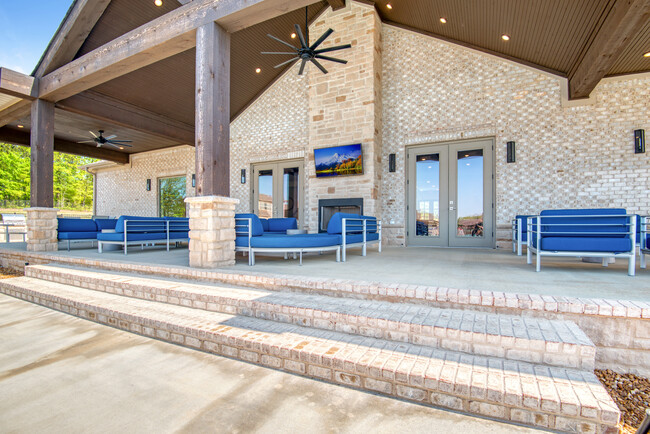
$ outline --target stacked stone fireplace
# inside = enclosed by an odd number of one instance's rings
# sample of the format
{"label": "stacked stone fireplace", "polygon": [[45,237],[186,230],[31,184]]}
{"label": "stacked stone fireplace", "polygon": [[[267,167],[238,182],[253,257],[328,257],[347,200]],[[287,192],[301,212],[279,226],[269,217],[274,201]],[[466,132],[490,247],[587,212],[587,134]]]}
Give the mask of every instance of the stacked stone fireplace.
{"label": "stacked stone fireplace", "polygon": [[342,198],[338,199],[320,199],[318,209],[318,232],[326,232],[328,223],[333,215],[338,212],[357,214],[363,214],[363,198]]}

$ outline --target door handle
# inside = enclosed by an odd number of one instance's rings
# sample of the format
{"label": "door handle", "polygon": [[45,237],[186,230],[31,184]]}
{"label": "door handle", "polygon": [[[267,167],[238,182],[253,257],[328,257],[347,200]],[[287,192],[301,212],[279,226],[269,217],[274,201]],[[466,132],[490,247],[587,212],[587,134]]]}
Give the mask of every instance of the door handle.
{"label": "door handle", "polygon": [[449,211],[453,211],[456,209],[452,206],[450,206],[449,209]]}

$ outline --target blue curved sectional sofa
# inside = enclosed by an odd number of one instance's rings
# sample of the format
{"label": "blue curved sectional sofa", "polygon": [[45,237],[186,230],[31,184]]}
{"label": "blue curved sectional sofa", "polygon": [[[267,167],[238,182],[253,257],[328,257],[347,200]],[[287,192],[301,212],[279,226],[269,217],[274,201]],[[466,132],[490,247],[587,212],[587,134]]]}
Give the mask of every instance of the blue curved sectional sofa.
{"label": "blue curved sectional sofa", "polygon": [[301,265],[303,252],[315,252],[334,251],[336,255],[336,262],[345,261],[347,248],[361,246],[364,257],[369,244],[378,244],[378,249],[381,253],[381,222],[374,217],[364,216],[355,214],[337,213],[330,219],[326,233],[288,235],[286,230],[297,229],[296,219],[291,218],[263,220],[254,214],[236,214],[236,251],[244,252],[249,255],[249,265],[255,265],[255,254],[263,252],[270,253],[287,253],[299,254]]}

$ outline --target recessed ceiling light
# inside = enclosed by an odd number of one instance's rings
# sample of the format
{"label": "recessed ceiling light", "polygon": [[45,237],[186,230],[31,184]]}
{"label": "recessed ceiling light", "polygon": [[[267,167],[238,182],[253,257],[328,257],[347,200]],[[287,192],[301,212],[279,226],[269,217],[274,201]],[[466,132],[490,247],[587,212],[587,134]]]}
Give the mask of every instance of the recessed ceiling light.
{"label": "recessed ceiling light", "polygon": [[20,128],[24,128],[24,125],[20,124],[18,124],[17,127]]}
{"label": "recessed ceiling light", "polygon": [[391,10],[393,8],[391,4],[389,2],[386,6],[387,9]]}
{"label": "recessed ceiling light", "polygon": [[440,20],[440,22],[444,24],[447,23],[447,19],[443,17],[441,17]]}
{"label": "recessed ceiling light", "polygon": [[118,148],[121,149],[121,150],[125,148],[121,146]]}
{"label": "recessed ceiling light", "polygon": [[163,2],[162,0],[155,0],[154,3],[157,7],[158,7],[162,6]]}
{"label": "recessed ceiling light", "polygon": [[293,33],[290,35],[292,39],[295,39],[297,35],[295,34],[297,33]]}
{"label": "recessed ceiling light", "polygon": [[509,41],[510,40],[510,36],[506,34],[504,34],[500,37],[505,41]]}
{"label": "recessed ceiling light", "polygon": [[645,57],[650,57],[650,51],[645,53],[642,55]]}
{"label": "recessed ceiling light", "polygon": [[261,73],[261,68],[256,68],[255,71],[257,74]]}

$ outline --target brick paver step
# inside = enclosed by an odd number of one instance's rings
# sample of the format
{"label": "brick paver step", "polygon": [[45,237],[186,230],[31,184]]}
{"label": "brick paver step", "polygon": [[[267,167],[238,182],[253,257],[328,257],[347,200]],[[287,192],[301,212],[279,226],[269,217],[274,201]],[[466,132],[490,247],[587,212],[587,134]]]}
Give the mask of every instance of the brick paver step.
{"label": "brick paver step", "polygon": [[525,424],[572,432],[614,433],[620,416],[619,410],[592,372],[546,366],[463,353],[313,328],[243,316],[239,316],[126,297],[28,277],[0,280],[0,292],[104,324],[170,342],[331,382],[415,401]]}
{"label": "brick paver step", "polygon": [[478,312],[468,310],[446,309],[413,304],[354,299],[292,292],[281,292],[216,284],[206,284],[68,267],[56,265],[27,266],[25,270],[27,276],[104,292],[212,311],[266,319],[327,330],[332,330],[401,342],[405,342],[468,353],[557,366],[593,370],[595,362],[595,347],[583,331],[571,321],[551,320],[541,318]]}

